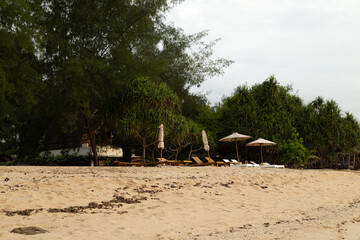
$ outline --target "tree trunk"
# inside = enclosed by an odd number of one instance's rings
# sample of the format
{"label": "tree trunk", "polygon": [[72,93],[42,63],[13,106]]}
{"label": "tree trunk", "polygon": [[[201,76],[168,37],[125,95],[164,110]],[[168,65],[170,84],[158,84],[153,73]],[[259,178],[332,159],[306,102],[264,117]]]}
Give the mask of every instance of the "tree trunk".
{"label": "tree trunk", "polygon": [[175,155],[175,159],[177,162],[178,156],[178,152],[179,154],[178,148]]}
{"label": "tree trunk", "polygon": [[203,150],[203,147],[201,147],[197,149],[194,150],[193,147],[193,145],[190,145],[190,152],[188,156],[188,160],[191,160],[191,156],[192,154],[201,150]]}
{"label": "tree trunk", "polygon": [[354,159],[353,164],[353,170],[355,170],[356,160],[356,154],[354,154],[354,156],[353,161]]}
{"label": "tree trunk", "polygon": [[89,135],[91,148],[93,153],[93,160],[91,162],[91,166],[94,166],[94,162],[95,162],[95,166],[99,166],[97,152],[95,139],[95,135],[93,131],[90,126],[89,120],[88,118],[84,116],[85,122],[86,122],[87,130]]}
{"label": "tree trunk", "polygon": [[191,160],[191,157],[193,150],[192,144],[190,147],[190,151],[188,156],[188,160]]}
{"label": "tree trunk", "polygon": [[93,158],[95,163],[95,166],[99,166],[98,158],[97,153],[96,144],[94,134],[91,130],[89,130],[90,140],[92,150],[93,154]]}
{"label": "tree trunk", "polygon": [[152,154],[152,161],[155,161],[155,153],[154,155],[155,149],[153,148],[151,152]]}
{"label": "tree trunk", "polygon": [[144,137],[142,142],[143,144],[143,163],[145,163],[146,151],[146,141]]}

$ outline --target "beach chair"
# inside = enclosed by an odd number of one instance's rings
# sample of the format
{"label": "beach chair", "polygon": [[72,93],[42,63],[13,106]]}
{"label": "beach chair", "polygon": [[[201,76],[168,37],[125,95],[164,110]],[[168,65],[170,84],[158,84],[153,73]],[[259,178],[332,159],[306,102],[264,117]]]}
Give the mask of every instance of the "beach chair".
{"label": "beach chair", "polygon": [[227,159],[224,159],[222,160],[230,166],[234,165],[231,161]]}
{"label": "beach chair", "polygon": [[276,169],[277,168],[285,168],[285,165],[274,165]]}
{"label": "beach chair", "polygon": [[205,157],[205,158],[208,162],[209,163],[213,164],[215,167],[215,165],[218,166],[225,166],[225,162],[217,161],[215,161],[209,157]]}
{"label": "beach chair", "polygon": [[178,166],[182,164],[182,161],[173,160],[169,160],[164,158],[157,158],[158,161],[163,163],[163,165],[176,166]]}
{"label": "beach chair", "polygon": [[285,166],[283,165],[272,165],[266,162],[263,163],[262,164],[261,162],[260,167],[265,168],[285,168]]}
{"label": "beach chair", "polygon": [[167,162],[167,160],[163,158],[160,158],[161,160],[153,162],[150,162],[140,163],[140,166],[164,166]]}
{"label": "beach chair", "polygon": [[197,163],[193,164],[189,164],[189,166],[206,166],[215,165],[212,163],[208,163],[210,162],[206,163],[202,162],[200,158],[196,157],[192,157],[192,159]]}
{"label": "beach chair", "polygon": [[245,163],[247,164],[235,164],[231,166],[236,167],[251,167],[249,168],[255,167],[251,164]]}
{"label": "beach chair", "polygon": [[224,163],[228,166],[230,167],[235,165],[236,164],[231,161],[227,159],[223,159]]}
{"label": "beach chair", "polygon": [[275,165],[272,165],[266,162],[264,162],[260,164],[260,167],[263,168],[275,168]]}
{"label": "beach chair", "polygon": [[234,164],[242,164],[242,162],[239,162],[235,159],[231,159],[231,162]]}
{"label": "beach chair", "polygon": [[246,160],[244,165],[243,163],[242,165],[242,162],[239,162],[235,159],[231,159],[231,163],[233,164],[232,167],[254,167],[254,166],[253,164],[249,164]]}
{"label": "beach chair", "polygon": [[156,159],[160,162],[162,162],[165,164],[163,165],[174,166],[186,166],[192,163],[192,161],[188,160],[168,160],[164,158],[158,158]]}
{"label": "beach chair", "polygon": [[256,162],[251,161],[250,162],[253,166],[254,167],[259,167],[261,165],[254,163]]}
{"label": "beach chair", "polygon": [[117,161],[118,160],[114,161],[115,166],[140,166],[140,162],[125,162]]}
{"label": "beach chair", "polygon": [[117,164],[116,162],[117,166],[140,166],[141,164],[137,162],[117,162]]}
{"label": "beach chair", "polygon": [[187,166],[191,164],[193,162],[190,160],[180,160],[182,161],[178,161],[180,162],[179,166]]}

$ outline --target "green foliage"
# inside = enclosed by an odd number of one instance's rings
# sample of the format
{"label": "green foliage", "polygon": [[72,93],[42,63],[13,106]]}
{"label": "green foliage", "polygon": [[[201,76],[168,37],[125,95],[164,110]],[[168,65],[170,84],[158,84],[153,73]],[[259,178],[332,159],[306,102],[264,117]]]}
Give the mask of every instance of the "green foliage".
{"label": "green foliage", "polygon": [[194,34],[188,36],[184,34],[182,29],[176,28],[173,26],[166,26],[162,25],[162,30],[163,48],[160,54],[162,59],[166,59],[166,64],[163,68],[163,71],[159,74],[161,81],[164,81],[171,89],[177,93],[181,101],[182,107],[182,111],[184,115],[193,119],[196,115],[198,107],[202,107],[206,101],[203,95],[190,94],[189,90],[191,86],[199,86],[208,78],[223,74],[223,69],[231,65],[233,61],[222,58],[212,59],[213,52],[213,48],[220,39],[206,43],[202,39],[207,36],[208,32],[206,31]]}
{"label": "green foliage", "polygon": [[196,122],[205,127],[205,130],[209,131],[216,136],[217,134],[218,136],[218,132],[220,129],[218,125],[219,120],[219,116],[218,112],[216,112],[214,108],[210,108],[209,106],[205,106],[201,108],[200,108],[198,113],[195,119]]}
{"label": "green foliage", "polygon": [[[251,87],[239,86],[232,96],[224,99],[221,105],[211,108],[205,95],[189,93],[192,86],[199,86],[206,79],[220,74],[233,62],[222,58],[212,59],[213,48],[218,40],[206,43],[202,40],[207,36],[207,31],[189,35],[184,34],[183,30],[165,22],[164,16],[169,9],[182,0],[155,0],[151,1],[129,0],[118,1],[90,0],[5,0],[0,3],[0,155],[18,155],[19,159],[29,159],[35,163],[44,161],[36,157],[38,152],[51,147],[53,140],[61,140],[62,133],[80,135],[85,131],[89,134],[92,147],[108,142],[96,142],[95,135],[105,129],[113,131],[118,144],[131,143],[136,139],[143,148],[143,157],[149,149],[154,155],[159,123],[165,124],[165,137],[169,148],[178,154],[186,148],[190,153],[202,150],[201,129],[206,129],[213,154],[224,154],[230,152],[222,145],[214,146],[218,139],[236,131],[256,138],[261,137],[278,142],[284,162],[296,165],[300,163],[328,166],[338,153],[349,152],[360,143],[360,130],[358,121],[349,113],[343,114],[336,102],[318,98],[306,105],[292,91],[291,86],[281,86],[273,76]],[[303,156],[303,146],[314,151],[306,150]]]}
{"label": "green foliage", "polygon": [[178,98],[174,92],[168,89],[164,83],[158,84],[145,77],[141,77],[124,85],[122,89],[123,93],[119,95],[121,97],[118,102],[118,108],[114,109],[115,117],[112,121],[112,129],[115,129],[120,136],[129,137],[134,136],[139,142],[143,148],[143,156],[145,160],[146,149],[157,139],[158,133],[158,127],[162,122],[165,127],[173,126],[179,110]]}
{"label": "green foliage", "polygon": [[[305,106],[299,97],[291,93],[291,87],[280,86],[275,77],[271,76],[262,83],[251,87],[243,86],[237,88],[232,96],[224,99],[222,104],[217,110],[215,114],[218,117],[212,117],[218,124],[212,128],[216,130],[218,139],[223,137],[234,131],[252,136],[254,138],[262,137],[279,143],[279,152],[282,152],[282,161],[296,165],[300,164],[305,158],[304,163],[307,161],[307,157],[303,155],[303,151],[309,151],[305,149],[314,149],[317,155],[310,154],[311,158],[309,160],[315,164],[319,163],[321,167],[329,166],[332,160],[336,159],[337,153],[346,152],[359,145],[360,130],[359,123],[351,114],[347,113],[343,116],[339,107],[333,100],[327,101],[319,97],[309,104]],[[219,144],[219,151],[224,154],[229,152],[225,145]],[[294,137],[293,129],[297,130],[299,138]],[[294,157],[289,153],[294,152]],[[283,147],[281,143],[287,143]],[[300,141],[301,137],[304,141]]]}
{"label": "green foliage", "polygon": [[333,100],[327,101],[320,97],[319,97],[304,107],[301,113],[301,120],[296,122],[297,129],[301,132],[304,139],[304,145],[309,149],[314,149],[319,157],[320,168],[331,164],[331,160],[336,158],[337,153],[346,152],[359,145],[360,130],[358,122],[351,114],[347,113],[343,116],[337,103]]}
{"label": "green foliage", "polygon": [[292,131],[291,138],[281,143],[279,143],[279,145],[278,149],[281,155],[280,160],[282,163],[289,164],[296,166],[303,163],[305,159],[306,155],[306,149],[303,144],[303,139],[300,137],[295,128],[293,128]]}
{"label": "green foliage", "polygon": [[21,163],[25,163],[31,165],[43,165],[41,166],[48,165],[71,166],[88,166],[90,165],[90,161],[88,157],[75,155],[63,154],[65,155],[53,156],[42,156],[44,157],[39,156],[35,158],[29,158],[22,160],[21,159]]}
{"label": "green foliage", "polygon": [[[218,117],[218,138],[221,138],[233,132],[237,132],[252,136],[255,139],[259,137],[275,141],[291,138],[292,129],[297,119],[298,109],[302,109],[302,100],[296,96],[290,94],[291,87],[282,87],[272,75],[261,84],[254,85],[250,88],[246,86],[241,86],[237,88],[232,96],[224,99],[222,105],[217,109]],[[219,150],[223,153],[229,152],[226,145],[222,144]]]}
{"label": "green foliage", "polygon": [[[207,43],[202,41],[208,32],[185,35],[182,30],[165,22],[165,13],[183,0],[164,0],[142,1],[125,0],[121,1],[87,0],[16,0],[12,1],[4,0],[0,5],[0,154],[18,154],[23,158],[34,158],[39,151],[50,147],[49,143],[64,133],[71,134],[85,130],[90,137],[92,147],[105,142],[95,142],[95,135],[100,131],[113,128],[122,133],[119,137],[125,139],[132,132],[142,132],[146,123],[146,129],[152,129],[152,122],[146,121],[142,124],[138,119],[168,119],[174,110],[183,104],[184,113],[193,117],[197,115],[198,107],[203,106],[203,98],[189,93],[189,87],[203,83],[205,78],[220,74],[232,62],[221,58],[211,59],[214,44],[218,41]],[[140,86],[132,86],[134,79],[138,79],[145,75],[160,87],[159,91],[145,84],[138,94],[132,90]],[[165,92],[165,88],[175,90],[182,101],[176,100],[173,92],[170,97],[159,94],[155,91]],[[120,125],[119,113],[125,114]],[[129,126],[139,126],[143,127],[130,130]],[[119,131],[121,124],[126,130]],[[148,100],[139,99],[139,94]],[[141,111],[145,107],[149,111]]]}
{"label": "green foliage", "polygon": [[176,95],[163,84],[157,84],[149,79],[150,78],[140,77],[122,87],[124,92],[121,96],[119,108],[117,114],[120,119],[117,123],[117,127],[118,131],[123,133],[123,135],[127,136],[135,134],[140,134],[144,131],[153,136],[157,135],[157,127],[162,123],[167,124],[165,123],[171,122],[174,112],[179,111],[178,99]]}
{"label": "green foliage", "polygon": [[303,163],[304,163],[304,166],[307,167],[317,163],[320,159],[321,160],[318,156],[315,155],[316,151],[314,150],[310,150],[306,149],[306,150]]}
{"label": "green foliage", "polygon": [[10,161],[4,162],[0,162],[0,166],[13,166],[18,164],[16,160],[12,160]]}
{"label": "green foliage", "polygon": [[185,94],[177,94],[180,96],[181,104],[182,114],[187,117],[194,120],[198,118],[198,116],[204,109],[209,108],[208,101],[205,95],[199,94],[183,93]]}
{"label": "green foliage", "polygon": [[[201,133],[202,129],[198,124],[191,120],[181,115],[177,115],[172,125],[169,130],[169,134],[168,134],[166,143],[169,150],[175,152],[175,160],[177,160],[179,154],[183,149],[188,148],[192,149],[195,148],[200,148],[202,145],[202,137]],[[181,155],[184,159],[188,159],[188,156]],[[209,144],[211,144],[213,139],[209,138]]]}
{"label": "green foliage", "polygon": [[0,4],[0,97],[0,154],[12,154],[18,150],[17,144],[18,144],[19,129],[25,125],[26,121],[31,114],[31,109],[38,101],[38,96],[41,89],[41,77],[40,73],[39,62],[36,56],[36,48],[33,41],[37,38],[37,34],[33,27],[34,20],[33,9],[28,1],[15,0],[17,1],[2,1]]}

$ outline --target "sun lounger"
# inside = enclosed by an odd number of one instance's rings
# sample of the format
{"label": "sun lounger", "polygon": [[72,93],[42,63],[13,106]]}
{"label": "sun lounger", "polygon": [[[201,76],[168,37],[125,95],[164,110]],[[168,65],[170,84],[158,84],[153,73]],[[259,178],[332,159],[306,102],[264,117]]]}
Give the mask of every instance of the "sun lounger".
{"label": "sun lounger", "polygon": [[259,165],[255,163],[247,163],[243,164],[242,162],[239,162],[235,159],[231,159],[232,166],[237,167],[256,167]]}
{"label": "sun lounger", "polygon": [[285,165],[274,165],[276,169],[277,168],[285,168]]}
{"label": "sun lounger", "polygon": [[259,167],[260,165],[252,161],[249,162],[254,166],[252,167]]}
{"label": "sun lounger", "polygon": [[173,166],[177,166],[181,164],[181,161],[173,160],[167,160],[166,164],[165,165]]}
{"label": "sun lounger", "polygon": [[234,167],[250,167],[251,168],[255,166],[252,164],[235,164],[231,166]]}
{"label": "sun lounger", "polygon": [[164,166],[167,162],[167,160],[163,158],[160,158],[160,160],[155,162],[152,162],[140,163],[140,166],[157,166],[159,165]]}
{"label": "sun lounger", "polygon": [[193,162],[189,160],[181,160],[183,161],[179,161],[181,162],[180,167],[182,165],[183,166],[187,166],[191,164]]}
{"label": "sun lounger", "polygon": [[223,159],[223,161],[227,164],[228,164],[229,167],[234,165],[236,164],[231,161],[227,159]]}
{"label": "sun lounger", "polygon": [[234,164],[242,164],[242,162],[239,162],[235,159],[231,159],[231,162]]}
{"label": "sun lounger", "polygon": [[261,162],[260,167],[265,168],[285,168],[285,166],[283,165],[272,165],[266,162],[263,163],[262,164]]}
{"label": "sun lounger", "polygon": [[269,163],[265,162],[263,163],[261,163],[260,166],[262,168],[275,168],[275,165],[270,165]]}
{"label": "sun lounger", "polygon": [[249,168],[256,166],[253,164],[249,163],[241,164],[243,163],[236,161],[238,160],[232,159],[231,160],[232,164],[233,163],[232,167],[251,167]]}
{"label": "sun lounger", "polygon": [[227,166],[225,165],[231,166],[229,165],[224,162],[219,161],[215,161],[209,157],[205,157],[205,158],[208,162],[214,164],[212,165],[221,166]]}
{"label": "sun lounger", "polygon": [[115,161],[113,162],[117,165],[115,166],[140,166],[140,163],[138,162],[123,162]]}
{"label": "sun lounger", "polygon": [[176,166],[186,166],[192,163],[192,161],[186,160],[168,160],[164,158],[157,158],[158,161],[164,163],[161,165]]}
{"label": "sun lounger", "polygon": [[196,157],[192,157],[192,159],[197,163],[193,164],[189,164],[189,166],[212,166],[210,165],[214,166],[214,164],[212,163],[208,163],[210,162],[206,163],[202,162],[200,158]]}
{"label": "sun lounger", "polygon": [[181,162],[176,160],[168,160],[165,158],[157,158],[158,161],[162,163],[162,165],[165,165],[176,166],[180,165]]}

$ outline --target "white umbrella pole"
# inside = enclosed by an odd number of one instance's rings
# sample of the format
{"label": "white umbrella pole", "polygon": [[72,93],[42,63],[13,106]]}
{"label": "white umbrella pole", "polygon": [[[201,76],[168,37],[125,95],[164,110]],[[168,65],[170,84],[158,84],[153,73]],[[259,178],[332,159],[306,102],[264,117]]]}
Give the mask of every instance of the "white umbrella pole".
{"label": "white umbrella pole", "polygon": [[260,145],[261,155],[261,163],[263,163],[263,156],[262,149],[262,145]]}
{"label": "white umbrella pole", "polygon": [[235,141],[236,148],[237,158],[238,163],[239,161],[239,157],[238,150],[237,141]]}
{"label": "white umbrella pole", "polygon": [[248,161],[248,148],[249,147],[245,146],[246,150],[246,155],[245,162]]}
{"label": "white umbrella pole", "polygon": [[162,148],[159,150],[161,150],[161,154],[160,155],[162,161]]}

